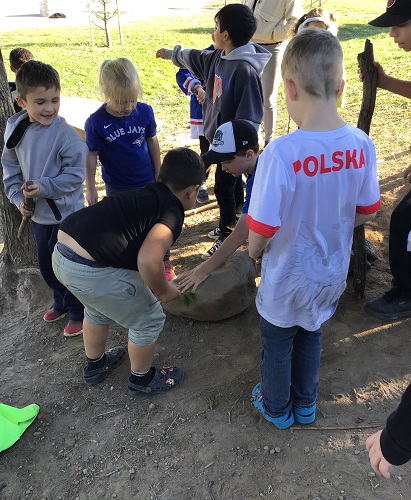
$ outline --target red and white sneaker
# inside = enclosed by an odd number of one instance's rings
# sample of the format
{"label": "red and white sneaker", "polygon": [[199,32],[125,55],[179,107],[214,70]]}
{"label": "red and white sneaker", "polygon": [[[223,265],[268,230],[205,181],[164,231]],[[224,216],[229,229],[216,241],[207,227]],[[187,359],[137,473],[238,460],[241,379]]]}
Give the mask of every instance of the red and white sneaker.
{"label": "red and white sneaker", "polygon": [[79,335],[83,333],[83,322],[79,321],[77,321],[69,320],[69,321],[64,328],[63,336],[68,337],[74,337]]}
{"label": "red and white sneaker", "polygon": [[166,277],[167,281],[171,281],[177,278],[177,276],[175,273],[172,263],[168,260],[166,261],[164,261],[164,265]]}
{"label": "red and white sneaker", "polygon": [[43,320],[46,322],[53,322],[58,320],[63,317],[67,315],[66,311],[57,311],[52,308],[46,312],[43,317]]}

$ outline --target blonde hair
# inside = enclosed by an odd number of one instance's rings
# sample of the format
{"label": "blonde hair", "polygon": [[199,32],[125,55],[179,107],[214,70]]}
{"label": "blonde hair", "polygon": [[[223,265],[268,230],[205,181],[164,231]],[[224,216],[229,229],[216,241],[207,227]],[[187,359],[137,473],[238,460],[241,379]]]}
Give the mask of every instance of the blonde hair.
{"label": "blonde hair", "polygon": [[121,101],[129,99],[131,95],[138,100],[142,97],[143,92],[137,71],[132,62],[126,58],[119,58],[112,60],[107,60],[102,63],[99,74],[99,83],[100,91],[106,100],[115,101]]}
{"label": "blonde hair", "polygon": [[338,33],[338,26],[334,14],[324,9],[320,8],[314,8],[307,13],[302,16],[297,22],[294,28],[294,34],[298,34],[300,28],[300,30],[310,26],[304,25],[307,20],[309,25],[310,19],[320,21],[322,21],[327,27],[326,29],[331,32],[336,37]]}
{"label": "blonde hair", "polygon": [[343,77],[343,52],[339,41],[333,34],[323,29],[315,28],[304,29],[293,38],[291,40],[286,48],[281,67],[283,78],[289,76],[297,81],[303,90],[314,97],[322,99],[337,98]]}

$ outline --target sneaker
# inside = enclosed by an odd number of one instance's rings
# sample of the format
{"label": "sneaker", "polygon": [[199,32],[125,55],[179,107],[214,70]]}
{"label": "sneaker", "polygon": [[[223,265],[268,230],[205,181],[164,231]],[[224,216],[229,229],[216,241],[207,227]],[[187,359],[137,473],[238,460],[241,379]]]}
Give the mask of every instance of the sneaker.
{"label": "sneaker", "polygon": [[364,307],[365,312],[380,319],[393,320],[405,317],[411,316],[411,298],[410,294],[405,294],[396,288],[393,288],[381,297],[373,299],[366,303]]}
{"label": "sneaker", "polygon": [[58,311],[52,308],[46,312],[43,317],[43,321],[50,323],[58,320],[59,319],[64,317],[68,313],[65,311]]}
{"label": "sneaker", "polygon": [[121,346],[117,346],[105,352],[106,358],[106,362],[104,366],[94,370],[87,370],[87,364],[84,368],[83,372],[83,376],[84,382],[88,385],[95,385],[103,381],[107,376],[109,372],[121,364],[125,360],[125,356],[126,350]]}
{"label": "sneaker", "polygon": [[202,259],[205,260],[209,259],[218,249],[222,244],[225,239],[226,238],[218,238],[214,243],[212,247],[207,251],[201,255]]}
{"label": "sneaker", "polygon": [[184,380],[184,371],[175,365],[174,367],[169,367],[157,368],[153,380],[146,386],[141,386],[128,381],[128,393],[133,397],[157,394],[163,392],[163,393],[175,388]]}
{"label": "sneaker", "polygon": [[74,337],[79,335],[83,333],[83,322],[81,321],[76,321],[70,320],[64,328],[63,336],[68,337]]}
{"label": "sneaker", "polygon": [[165,270],[166,278],[167,281],[171,281],[177,278],[177,276],[175,273],[172,263],[168,260],[166,261],[164,261],[164,266]]}
{"label": "sneaker", "polygon": [[217,227],[208,233],[208,237],[211,239],[215,239],[221,236],[221,231],[219,227]]}
{"label": "sneaker", "polygon": [[201,184],[197,197],[197,202],[200,203],[200,204],[209,202],[210,200],[208,193],[207,188],[205,184],[203,184],[202,186]]}

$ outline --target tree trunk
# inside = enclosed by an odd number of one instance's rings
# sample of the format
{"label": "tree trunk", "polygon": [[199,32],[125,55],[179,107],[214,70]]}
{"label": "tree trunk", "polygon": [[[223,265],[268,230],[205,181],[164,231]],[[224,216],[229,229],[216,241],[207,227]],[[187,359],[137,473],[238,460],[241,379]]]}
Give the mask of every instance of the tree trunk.
{"label": "tree trunk", "polygon": [[[1,229],[4,240],[4,248],[1,256],[3,261],[10,262],[17,265],[37,266],[37,262],[34,238],[30,223],[19,241],[17,238],[18,230],[22,217],[17,208],[9,202],[4,192],[4,185],[0,181],[0,217]],[[4,134],[8,118],[14,114],[14,110],[8,85],[7,76],[1,51],[0,52],[0,154],[2,154],[4,146]],[[0,172],[1,180],[3,177],[3,169],[0,161]]]}
{"label": "tree trunk", "polygon": [[106,44],[108,48],[111,48],[112,46],[111,36],[110,36],[108,24],[109,24],[109,15],[107,11],[107,4],[108,3],[104,2],[103,9],[103,17],[104,27],[106,39]]}
{"label": "tree trunk", "polygon": [[[373,64],[374,58],[372,43],[367,39],[365,43],[365,49],[363,53],[358,54],[357,58],[362,76],[363,82],[363,97],[362,104],[357,124],[358,128],[369,134],[371,122],[375,106],[377,83],[377,70]],[[367,265],[365,243],[365,237],[364,226],[362,225],[355,228],[353,242],[354,260],[353,279],[354,293],[357,298],[363,298],[365,290],[366,280]]]}

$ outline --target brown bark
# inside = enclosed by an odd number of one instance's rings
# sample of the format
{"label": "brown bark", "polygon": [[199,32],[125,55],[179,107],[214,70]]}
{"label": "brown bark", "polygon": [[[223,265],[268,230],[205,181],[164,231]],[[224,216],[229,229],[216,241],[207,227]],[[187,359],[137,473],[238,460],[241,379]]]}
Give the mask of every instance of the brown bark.
{"label": "brown bark", "polygon": [[[363,53],[358,54],[357,58],[362,76],[363,82],[363,96],[362,103],[357,124],[358,128],[369,134],[371,122],[375,106],[378,73],[373,63],[374,59],[373,44],[367,39],[365,43],[365,49]],[[354,257],[353,279],[354,295],[358,298],[363,298],[365,289],[367,267],[364,226],[362,225],[354,229],[353,245]]]}
{"label": "brown bark", "polygon": [[[9,262],[20,266],[36,266],[37,262],[33,232],[30,223],[20,239],[17,238],[18,230],[22,217],[18,209],[13,205],[9,201],[5,195],[3,183],[0,180],[0,218],[2,234],[3,234],[4,248],[1,257],[3,262]],[[14,113],[14,110],[8,85],[7,76],[1,51],[0,52],[0,156],[4,147],[4,134],[8,118]],[[3,179],[3,168],[0,161],[0,179]]]}

